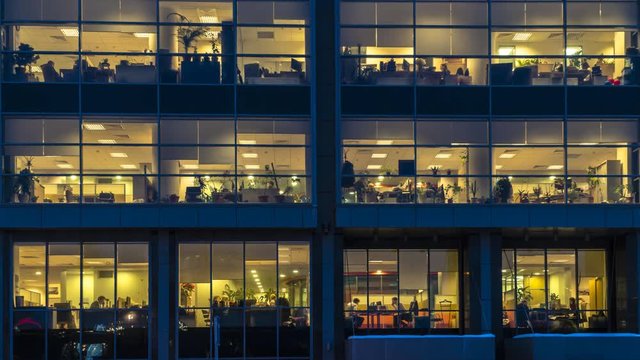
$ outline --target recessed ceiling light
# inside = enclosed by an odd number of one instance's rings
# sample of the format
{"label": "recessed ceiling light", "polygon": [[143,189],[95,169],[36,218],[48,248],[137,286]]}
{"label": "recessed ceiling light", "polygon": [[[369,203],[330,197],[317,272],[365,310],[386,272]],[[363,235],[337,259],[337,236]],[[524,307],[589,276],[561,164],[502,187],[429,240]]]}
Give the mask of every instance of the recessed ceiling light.
{"label": "recessed ceiling light", "polygon": [[42,273],[41,271],[37,271],[36,270],[35,275],[39,276],[43,274]]}
{"label": "recessed ceiling light", "polygon": [[209,15],[203,15],[199,16],[200,23],[219,23],[219,19],[217,16]]}
{"label": "recessed ceiling light", "polygon": [[248,170],[256,170],[260,169],[260,165],[248,164],[243,166],[245,167],[244,168]]}
{"label": "recessed ceiling light", "polygon": [[63,169],[72,169],[73,167],[73,165],[72,164],[64,163],[59,163],[55,165],[58,166],[56,167]]}
{"label": "recessed ceiling light", "polygon": [[150,38],[154,35],[156,34],[152,33],[147,33],[141,32],[137,32],[133,34],[133,35],[138,38]]}
{"label": "recessed ceiling light", "polygon": [[79,37],[79,32],[78,28],[61,28],[60,30],[63,34],[64,36],[69,37]]}
{"label": "recessed ceiling light", "polygon": [[294,274],[298,274],[300,272],[298,270],[294,270],[292,271]]}
{"label": "recessed ceiling light", "polygon": [[526,32],[518,32],[516,33],[515,33],[512,39],[514,41],[526,41],[530,39],[532,35],[532,33]]}
{"label": "recessed ceiling light", "polygon": [[497,170],[499,170],[503,168],[503,165],[496,165],[495,168]]}
{"label": "recessed ceiling light", "polygon": [[241,156],[244,158],[258,158],[258,154],[256,153],[243,153]]}
{"label": "recessed ceiling light", "polygon": [[253,274],[257,273],[257,271],[255,270],[251,270],[252,275]]}
{"label": "recessed ceiling light", "polygon": [[258,276],[258,274],[254,274],[256,273],[252,274],[253,279],[254,278],[257,278]]}
{"label": "recessed ceiling light", "polygon": [[367,168],[369,170],[378,170],[382,168],[382,165],[368,165]]}
{"label": "recessed ceiling light", "polygon": [[563,169],[564,166],[562,165],[550,165],[546,168],[549,170],[559,170]]}
{"label": "recessed ceiling light", "polygon": [[280,278],[284,278],[287,276],[284,274],[280,274]]}
{"label": "recessed ceiling light", "polygon": [[382,159],[387,158],[388,154],[384,153],[373,153],[371,156],[371,158]]}
{"label": "recessed ceiling light", "polygon": [[436,154],[435,158],[442,159],[447,159],[451,157],[452,155],[451,153],[443,152]]}
{"label": "recessed ceiling light", "polygon": [[499,155],[499,158],[506,159],[510,159],[514,158],[517,154],[515,151],[511,150],[508,150],[503,153]]}
{"label": "recessed ceiling light", "polygon": [[133,164],[123,164],[119,166],[123,169],[137,169],[137,166]]}
{"label": "recessed ceiling light", "polygon": [[110,153],[110,156],[114,158],[128,158],[128,155],[126,153],[118,152],[112,152],[114,153]]}
{"label": "recessed ceiling light", "polygon": [[393,144],[393,140],[377,140],[377,145],[391,145]]}
{"label": "recessed ceiling light", "polygon": [[98,143],[103,144],[115,144],[117,143],[116,140],[112,139],[100,139],[99,138]]}
{"label": "recessed ceiling light", "polygon": [[254,145],[256,144],[256,140],[240,140],[237,142],[241,145]]}
{"label": "recessed ceiling light", "polygon": [[195,170],[199,168],[199,165],[195,164],[186,164],[182,165],[183,168],[189,170]]}
{"label": "recessed ceiling light", "polygon": [[86,123],[82,125],[86,130],[95,131],[102,131],[106,130],[103,124],[97,123]]}

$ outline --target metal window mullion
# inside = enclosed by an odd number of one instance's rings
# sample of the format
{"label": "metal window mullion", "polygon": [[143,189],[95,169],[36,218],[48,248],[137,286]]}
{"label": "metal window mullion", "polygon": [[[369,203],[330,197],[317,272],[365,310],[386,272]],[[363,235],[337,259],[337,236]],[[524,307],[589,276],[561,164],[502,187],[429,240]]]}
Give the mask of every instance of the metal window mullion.
{"label": "metal window mullion", "polygon": [[[234,77],[233,75],[233,102],[234,142],[234,178],[235,180],[234,203],[238,203],[238,125],[238,80],[239,82],[238,73],[238,24],[237,20],[238,8],[238,0],[233,0],[232,9],[232,29],[234,37],[233,53],[231,54]],[[243,262],[243,269],[247,267]],[[246,81],[246,75],[245,77],[243,81]]]}
{"label": "metal window mullion", "polygon": [[45,318],[44,322],[45,324],[44,329],[44,338],[45,360],[48,360],[48,342],[49,320],[49,297],[48,286],[49,264],[49,244],[48,240],[45,244],[45,267],[44,271],[45,289],[46,289],[45,294],[45,306],[43,314]]}
{"label": "metal window mullion", "polygon": [[117,241],[113,243],[113,248],[114,252],[113,257],[114,261],[113,268],[114,277],[113,290],[112,296],[115,301],[112,305],[111,309],[113,317],[113,329],[114,327],[113,340],[114,345],[113,348],[113,359],[116,360],[117,358],[117,322],[118,318],[117,297],[118,272],[117,274],[118,254],[118,245]]}
{"label": "metal window mullion", "polygon": [[[82,239],[81,239],[79,244],[80,248],[80,275],[79,273],[80,281],[80,289],[79,320],[79,343],[82,350],[83,344],[83,334],[84,326],[83,319],[84,311],[83,307],[84,291],[84,243]],[[84,357],[81,349],[79,356],[80,360]]]}
{"label": "metal window mullion", "polygon": [[[243,358],[246,358],[247,341],[246,340],[247,336],[246,332],[247,328],[246,313],[246,301],[243,301],[241,309],[237,303],[236,306],[241,310],[243,322],[242,321],[243,341],[243,352],[242,354]],[[246,285],[247,281],[246,276],[246,241],[242,240],[242,246],[243,250],[242,252],[243,286],[243,293],[242,295],[244,300],[244,293],[246,293]],[[236,0],[234,0],[234,7],[236,4]],[[235,22],[235,16],[234,19]]]}
{"label": "metal window mullion", "polygon": [[564,160],[564,196],[565,204],[569,203],[568,190],[568,147],[567,145],[568,141],[567,133],[568,123],[568,93],[567,74],[568,74],[567,48],[568,44],[567,10],[568,0],[562,0],[563,14],[563,40],[564,66],[563,83],[564,87],[563,96],[563,146],[564,152],[563,156]]}
{"label": "metal window mullion", "polygon": [[[156,198],[153,202],[159,202],[161,198],[161,174],[162,176],[161,167],[161,150],[160,146],[161,116],[160,86],[161,82],[160,75],[160,69],[158,65],[161,57],[159,52],[161,44],[160,38],[161,34],[160,19],[160,0],[156,2],[156,49],[155,53],[156,65],[156,130],[155,128],[156,136],[155,146],[157,170],[156,168],[155,171],[156,175],[154,179],[157,192]],[[150,356],[152,348],[151,347],[151,341],[148,341],[149,347],[148,356]],[[173,56],[168,55],[171,61]],[[145,175],[145,185],[147,180]],[[148,330],[148,334],[150,334],[150,330]],[[146,201],[148,200],[148,195]]]}
{"label": "metal window mullion", "polygon": [[369,248],[365,249],[365,258],[366,280],[366,305],[367,327],[367,333],[369,333],[371,328],[369,309],[369,291],[370,287],[369,280],[370,282],[369,269],[369,250],[370,252]]}
{"label": "metal window mullion", "polygon": [[544,255],[543,271],[545,282],[544,288],[545,300],[544,298],[545,304],[545,323],[544,321],[545,328],[545,332],[548,331],[549,323],[549,317],[548,319],[549,311],[549,301],[548,303],[549,295],[549,279],[547,255],[548,255],[548,247],[542,250]]}
{"label": "metal window mullion", "polygon": [[400,332],[401,317],[400,304],[400,266],[399,268],[400,262],[400,251],[397,247],[395,250],[396,254],[396,278],[397,288],[396,295],[398,300],[397,311],[396,309],[397,321],[397,332]]}
{"label": "metal window mullion", "polygon": [[[413,203],[418,203],[417,178],[418,180],[417,172],[418,174],[417,167],[418,162],[417,155],[418,150],[417,147],[417,104],[418,100],[417,91],[416,50],[417,43],[416,38],[417,37],[416,20],[416,0],[412,0],[412,6],[413,10],[412,14],[413,30],[412,28],[413,42],[413,85],[412,83],[413,91],[413,104],[412,113],[413,117],[412,121],[413,127],[413,136],[414,168],[414,172],[413,176],[414,180],[413,185]],[[398,301],[400,301],[399,293],[398,295]]]}
{"label": "metal window mullion", "polygon": [[276,280],[276,288],[275,290],[277,295],[275,304],[276,310],[276,357],[279,358],[280,356],[280,329],[281,325],[280,320],[280,312],[282,311],[281,306],[277,303],[280,297],[279,264],[279,239],[276,242],[276,272],[275,276]]}
{"label": "metal window mullion", "polygon": [[[491,80],[491,73],[492,71],[491,66],[493,58],[492,45],[492,31],[493,27],[492,18],[492,1],[487,1],[487,40],[487,47],[486,51],[488,55],[486,81],[488,92],[488,115],[487,120],[488,142],[487,148],[489,165],[488,170],[488,188],[484,188],[487,193],[487,199],[493,204],[493,177],[494,173],[493,156],[493,138],[492,134],[493,122],[493,84]],[[468,164],[471,159],[467,151],[467,160]]]}
{"label": "metal window mullion", "polygon": [[[576,303],[577,314],[578,320],[578,329],[579,331],[580,327],[581,312],[579,298],[580,273],[579,270],[579,253],[577,248],[575,248],[574,251],[574,255],[575,263],[574,267],[575,273],[575,291],[573,295]],[[597,302],[596,304],[596,309],[597,307]]]}
{"label": "metal window mullion", "polygon": [[213,239],[208,240],[209,251],[208,249],[209,259],[209,302],[208,306],[209,314],[209,341],[210,347],[209,358],[212,358],[215,350],[214,346],[218,345],[214,341],[215,336],[213,332],[215,331],[214,327],[213,310]]}
{"label": "metal window mullion", "polygon": [[426,286],[427,290],[427,307],[429,314],[428,334],[431,334],[432,328],[432,322],[431,320],[434,315],[435,317],[434,309],[431,308],[432,299],[431,298],[431,258],[432,254],[431,253],[431,249],[427,249],[427,282]]}

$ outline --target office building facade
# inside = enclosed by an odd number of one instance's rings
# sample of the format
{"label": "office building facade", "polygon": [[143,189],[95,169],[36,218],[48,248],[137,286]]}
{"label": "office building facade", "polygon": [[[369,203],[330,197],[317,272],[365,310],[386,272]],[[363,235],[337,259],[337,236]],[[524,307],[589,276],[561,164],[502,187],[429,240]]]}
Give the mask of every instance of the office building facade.
{"label": "office building facade", "polygon": [[[639,1],[207,0],[2,0],[0,9],[2,49],[0,100],[1,201],[0,208],[2,318],[0,350],[5,359],[329,359],[358,358],[357,339],[393,335],[425,335],[422,340],[489,335],[489,358],[510,358],[509,343],[526,333],[640,334],[640,240],[639,179],[640,57],[638,53]],[[458,351],[451,343],[437,351]]]}

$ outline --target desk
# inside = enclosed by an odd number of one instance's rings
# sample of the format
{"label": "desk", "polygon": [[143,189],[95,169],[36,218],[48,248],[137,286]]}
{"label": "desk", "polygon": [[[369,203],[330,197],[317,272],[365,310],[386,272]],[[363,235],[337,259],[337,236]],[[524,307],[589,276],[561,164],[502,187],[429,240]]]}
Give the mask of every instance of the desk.
{"label": "desk", "polygon": [[302,85],[302,79],[293,77],[279,77],[272,76],[268,77],[246,77],[246,84],[251,85]]}

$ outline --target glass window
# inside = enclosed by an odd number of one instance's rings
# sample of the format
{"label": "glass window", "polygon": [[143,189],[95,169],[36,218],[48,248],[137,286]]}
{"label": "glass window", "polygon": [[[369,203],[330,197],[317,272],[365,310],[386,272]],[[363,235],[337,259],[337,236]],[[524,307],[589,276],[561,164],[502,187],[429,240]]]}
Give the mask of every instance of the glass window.
{"label": "glass window", "polygon": [[345,316],[351,325],[348,333],[353,333],[361,329],[422,329],[450,329],[459,327],[459,294],[458,252],[454,250],[428,250],[424,249],[406,250],[372,249],[368,250],[348,249],[344,251],[344,290]]}
{"label": "glass window", "polygon": [[217,320],[220,325],[220,356],[227,358],[242,357],[246,350],[247,356],[274,356],[278,353],[293,357],[308,357],[310,342],[310,261],[309,244],[305,242],[229,242],[216,240],[210,243],[179,243],[179,325],[181,329],[179,336],[179,353],[181,357],[205,357],[209,354],[216,329],[213,325]]}
{"label": "glass window", "polygon": [[606,254],[605,250],[591,249],[576,250],[572,249],[514,249],[507,249],[503,251],[502,265],[503,315],[503,326],[526,332],[539,332],[570,333],[590,328],[604,330],[608,328],[607,311],[607,279],[605,263]]}
{"label": "glass window", "polygon": [[[18,243],[14,244],[14,325],[15,331],[13,335],[14,358],[44,359],[43,354],[60,351],[63,355],[72,350],[65,350],[65,343],[80,342],[80,328],[82,332],[82,354],[86,357],[97,352],[110,353],[120,358],[146,358],[148,335],[148,274],[149,264],[147,244],[85,243],[54,242],[46,243]],[[116,245],[118,259],[116,268]],[[114,331],[117,325],[120,330]]]}

